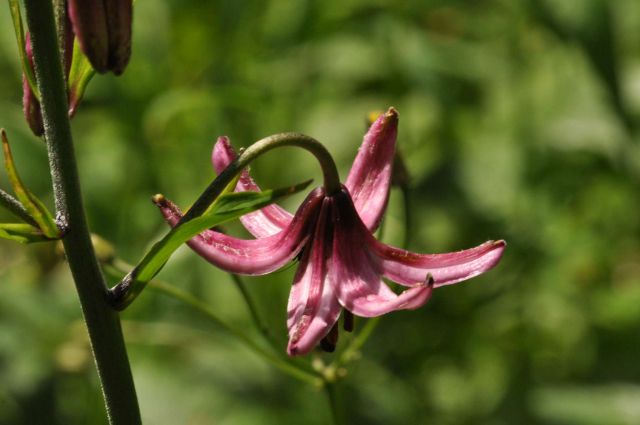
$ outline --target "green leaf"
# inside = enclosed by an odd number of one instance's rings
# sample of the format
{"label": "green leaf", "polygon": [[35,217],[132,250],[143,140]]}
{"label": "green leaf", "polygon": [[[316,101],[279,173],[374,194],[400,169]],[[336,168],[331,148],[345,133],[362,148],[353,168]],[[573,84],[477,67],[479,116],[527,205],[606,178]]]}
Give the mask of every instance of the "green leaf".
{"label": "green leaf", "polygon": [[9,179],[17,198],[37,224],[44,235],[50,239],[56,239],[60,237],[60,233],[52,216],[42,202],[25,187],[18,174],[12,155],[8,140],[4,129],[0,129],[0,133],[5,161],[5,165]]}
{"label": "green leaf", "polygon": [[74,41],[72,58],[72,62],[70,67],[68,81],[70,116],[74,114],[78,104],[79,104],[83,97],[87,86],[95,74],[95,71],[87,58],[82,51],[76,38]]}
{"label": "green leaf", "polygon": [[136,268],[135,279],[142,282],[147,282],[158,273],[172,254],[176,250],[184,243],[203,231],[264,207],[280,199],[305,189],[312,182],[310,180],[293,186],[259,192],[234,192],[224,194],[216,200],[205,214],[175,227],[160,241],[154,245]]}
{"label": "green leaf", "polygon": [[40,230],[33,226],[23,223],[0,223],[0,238],[6,239],[21,243],[29,243],[49,241],[52,239],[45,237]]}
{"label": "green leaf", "polygon": [[26,44],[19,2],[18,0],[9,0],[10,12],[11,12],[18,49],[22,65],[22,70],[26,78],[31,90],[38,101],[40,101],[40,95],[33,69],[26,54]]}

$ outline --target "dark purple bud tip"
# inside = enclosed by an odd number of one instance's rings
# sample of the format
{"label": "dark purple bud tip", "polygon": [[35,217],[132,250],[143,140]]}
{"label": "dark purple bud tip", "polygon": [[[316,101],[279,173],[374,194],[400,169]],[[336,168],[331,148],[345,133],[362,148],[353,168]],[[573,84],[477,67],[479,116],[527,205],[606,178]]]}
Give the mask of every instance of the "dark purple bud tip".
{"label": "dark purple bud tip", "polygon": [[103,0],[68,0],[68,15],[70,19],[74,33],[78,40],[82,50],[95,70],[100,73],[108,71],[107,65],[109,52],[109,38],[107,26],[106,13]]}
{"label": "dark purple bud tip", "polygon": [[128,64],[131,50],[132,0],[68,0],[68,13],[75,34],[83,51],[96,71],[100,73],[110,71],[119,76]]}
{"label": "dark purple bud tip", "polygon": [[116,75],[121,75],[129,61],[131,52],[132,20],[132,0],[109,0],[104,2],[106,13],[106,20],[109,37],[109,47],[108,68]]}

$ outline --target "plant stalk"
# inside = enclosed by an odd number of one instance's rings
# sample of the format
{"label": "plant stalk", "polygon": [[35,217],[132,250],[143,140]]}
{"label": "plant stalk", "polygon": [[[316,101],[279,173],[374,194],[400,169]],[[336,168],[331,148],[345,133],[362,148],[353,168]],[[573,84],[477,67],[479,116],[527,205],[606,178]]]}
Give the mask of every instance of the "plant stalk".
{"label": "plant stalk", "polygon": [[51,0],[24,0],[27,20],[32,39],[36,76],[41,95],[41,106],[57,213],[56,218],[59,227],[67,231],[63,241],[66,255],[77,290],[89,335],[96,366],[100,380],[109,422],[114,425],[133,425],[141,423],[138,403],[118,315],[107,302],[107,287],[97,261],[91,242],[85,215],[68,114],[67,96],[58,45],[53,7]]}

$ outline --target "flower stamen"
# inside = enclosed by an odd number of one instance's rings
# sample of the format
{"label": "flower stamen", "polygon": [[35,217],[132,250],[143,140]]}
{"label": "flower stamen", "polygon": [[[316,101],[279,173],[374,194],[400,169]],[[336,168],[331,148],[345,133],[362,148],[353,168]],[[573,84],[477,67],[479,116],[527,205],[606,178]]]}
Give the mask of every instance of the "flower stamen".
{"label": "flower stamen", "polygon": [[320,341],[320,347],[323,351],[331,353],[334,352],[339,338],[339,334],[338,323],[336,322],[332,327],[328,334]]}

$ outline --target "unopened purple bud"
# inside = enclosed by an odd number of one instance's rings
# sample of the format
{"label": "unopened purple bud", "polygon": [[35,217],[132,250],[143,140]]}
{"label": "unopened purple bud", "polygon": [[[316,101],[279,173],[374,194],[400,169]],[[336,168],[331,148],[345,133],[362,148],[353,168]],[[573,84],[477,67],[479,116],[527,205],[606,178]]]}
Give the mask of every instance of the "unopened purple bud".
{"label": "unopened purple bud", "polygon": [[[41,111],[40,108],[40,104],[36,98],[29,84],[27,77],[23,74],[23,111],[27,122],[31,130],[36,136],[40,136],[44,133],[44,129]],[[29,65],[32,70],[34,66],[33,59],[33,55],[31,43],[30,34],[27,32],[25,43],[25,52],[29,61]]]}
{"label": "unopened purple bud", "polygon": [[132,0],[68,0],[68,14],[71,20],[72,26],[81,48],[96,71],[100,73],[111,71],[118,75],[122,73],[130,58],[132,15]]}
{"label": "unopened purple bud", "polygon": [[114,74],[119,75],[123,72],[129,61],[131,50],[132,24],[132,0],[105,0],[105,4],[107,21],[107,26],[109,34],[109,48],[108,67]]}
{"label": "unopened purple bud", "polygon": [[106,15],[104,5],[102,0],[69,0],[68,5],[68,15],[71,21],[73,30],[78,40],[83,51],[96,71],[103,73],[107,71],[108,51],[108,34],[105,17]]}

